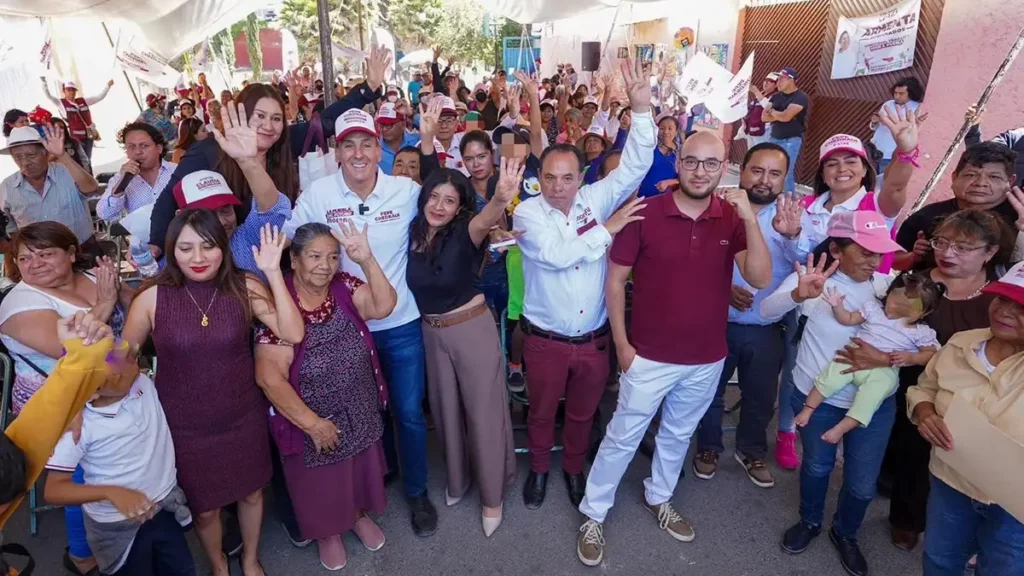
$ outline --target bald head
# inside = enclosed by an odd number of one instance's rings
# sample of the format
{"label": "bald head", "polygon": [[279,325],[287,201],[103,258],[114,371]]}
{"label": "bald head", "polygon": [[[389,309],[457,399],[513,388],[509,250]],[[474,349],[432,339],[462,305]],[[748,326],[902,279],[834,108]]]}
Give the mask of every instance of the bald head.
{"label": "bald head", "polygon": [[724,170],[725,146],[722,140],[714,132],[700,131],[686,138],[677,157],[676,168],[682,193],[691,198],[699,200],[706,198],[711,195],[718,186]]}

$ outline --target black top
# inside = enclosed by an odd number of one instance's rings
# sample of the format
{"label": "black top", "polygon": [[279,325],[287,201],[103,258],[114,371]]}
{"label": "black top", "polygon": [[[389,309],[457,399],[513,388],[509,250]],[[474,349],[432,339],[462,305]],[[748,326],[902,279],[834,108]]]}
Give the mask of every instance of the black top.
{"label": "black top", "polygon": [[485,130],[492,131],[499,126],[500,111],[489,94],[488,93],[488,98],[484,106],[479,112],[483,121],[485,126]]}
{"label": "black top", "polygon": [[474,245],[469,233],[470,218],[466,218],[454,224],[450,235],[436,253],[432,263],[427,261],[427,253],[410,250],[407,268],[407,283],[422,314],[443,314],[454,310],[466,304],[481,292],[475,285],[477,273],[481,259],[481,248]]}
{"label": "black top", "polygon": [[[950,200],[934,203],[926,206],[914,213],[900,226],[896,238],[897,243],[908,252],[912,251],[919,231],[924,232],[926,238],[931,238],[936,227],[944,218],[961,210],[955,198]],[[1009,201],[1005,201],[989,211],[999,216],[1014,230],[1018,215]],[[935,267],[934,259],[929,251],[929,255],[914,266],[913,270],[923,270]]]}
{"label": "black top", "polygon": [[781,92],[777,92],[770,97],[773,110],[781,112],[788,108],[789,104],[796,104],[804,107],[790,122],[772,121],[771,126],[771,137],[778,139],[797,137],[803,137],[806,126],[806,119],[809,108],[809,99],[804,92],[798,90],[790,94],[785,94]]}

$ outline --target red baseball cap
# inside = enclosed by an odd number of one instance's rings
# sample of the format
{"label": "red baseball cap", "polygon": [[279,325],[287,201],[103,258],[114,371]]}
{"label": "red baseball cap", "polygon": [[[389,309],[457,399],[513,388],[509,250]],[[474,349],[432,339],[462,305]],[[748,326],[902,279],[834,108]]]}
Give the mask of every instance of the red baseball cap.
{"label": "red baseball cap", "polygon": [[241,201],[234,195],[224,179],[219,173],[207,170],[201,170],[187,175],[176,185],[173,191],[174,197],[179,209],[196,208],[215,210],[227,205],[241,205]]}
{"label": "red baseball cap", "polygon": [[852,211],[832,214],[827,231],[829,237],[850,239],[865,249],[878,254],[886,254],[894,252],[905,252],[905,250],[891,238],[890,232],[882,215],[872,211]]}
{"label": "red baseball cap", "polygon": [[982,293],[1000,296],[1008,299],[1020,304],[1024,305],[1024,261],[1013,267],[996,282],[991,283],[982,290]]}

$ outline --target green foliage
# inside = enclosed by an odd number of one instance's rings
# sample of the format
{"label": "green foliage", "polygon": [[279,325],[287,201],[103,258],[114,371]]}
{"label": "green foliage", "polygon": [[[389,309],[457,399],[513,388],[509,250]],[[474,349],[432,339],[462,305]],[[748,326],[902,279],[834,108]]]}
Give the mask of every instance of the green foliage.
{"label": "green foliage", "polygon": [[252,77],[254,81],[259,82],[262,80],[262,49],[259,40],[259,31],[261,26],[254,12],[245,19],[245,30],[247,41],[247,47],[252,73]]}

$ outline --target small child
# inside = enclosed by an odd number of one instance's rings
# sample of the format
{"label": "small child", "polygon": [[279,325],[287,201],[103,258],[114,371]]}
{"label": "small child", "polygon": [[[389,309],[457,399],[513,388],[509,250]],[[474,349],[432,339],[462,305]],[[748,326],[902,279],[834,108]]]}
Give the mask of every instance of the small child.
{"label": "small child", "polygon": [[824,297],[832,307],[834,316],[839,323],[848,326],[862,325],[855,337],[890,355],[890,366],[843,374],[850,366],[833,361],[815,380],[815,386],[808,395],[803,409],[794,420],[798,426],[806,426],[814,410],[824,401],[851,383],[857,387],[856,396],[845,418],[822,435],[822,439],[836,445],[845,434],[859,426],[867,426],[881,403],[892,394],[898,385],[898,366],[927,364],[940,347],[934,329],[920,322],[937,307],[945,290],[945,286],[920,273],[910,273],[899,276],[893,281],[881,302],[871,299],[859,311],[849,312],[844,305],[845,296],[829,287]]}
{"label": "small child", "polygon": [[[174,448],[169,429],[153,382],[139,372],[135,354],[124,341],[118,341],[107,358],[108,374],[93,400],[87,403],[82,413],[80,434],[69,431],[62,436],[47,464],[48,475],[44,494],[49,502],[60,505],[81,504],[85,512],[86,536],[102,574],[122,575],[149,574],[157,576],[193,576],[195,567],[182,527],[192,523],[182,490],[177,486]],[[72,473],[80,464],[84,472],[85,484],[72,483]]]}

